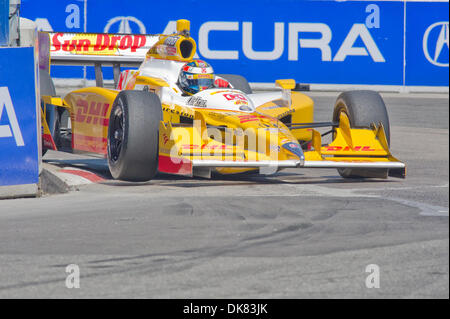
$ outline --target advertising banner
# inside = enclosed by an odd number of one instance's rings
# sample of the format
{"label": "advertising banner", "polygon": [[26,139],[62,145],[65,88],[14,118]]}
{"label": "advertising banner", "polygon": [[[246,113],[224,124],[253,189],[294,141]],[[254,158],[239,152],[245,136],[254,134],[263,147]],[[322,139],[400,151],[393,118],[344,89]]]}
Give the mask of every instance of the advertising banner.
{"label": "advertising banner", "polygon": [[[297,82],[320,84],[353,84],[435,86],[448,86],[448,2],[366,1],[327,1],[271,0],[221,1],[175,0],[168,4],[164,2],[137,0],[129,2],[114,0],[50,0],[40,1],[22,0],[22,16],[36,21],[41,29],[55,32],[128,33],[143,34],[171,33],[175,31],[175,20],[184,18],[191,21],[191,33],[198,45],[197,56],[210,62],[217,73],[232,73],[244,75],[250,82],[272,82],[280,78],[294,78]],[[80,67],[56,67],[51,70],[54,77],[79,78],[84,75]],[[87,74],[92,80],[95,74],[91,69]],[[105,78],[112,78],[112,72],[105,73]],[[425,35],[427,44],[425,51],[423,43]]]}
{"label": "advertising banner", "polygon": [[40,130],[38,114],[39,108],[36,95],[36,72],[37,66],[34,48],[28,47],[24,48],[0,48],[0,186],[13,185],[36,184],[39,178],[39,156],[38,152],[40,140]]}
{"label": "advertising banner", "polygon": [[425,85],[436,86],[448,86],[449,82],[449,3],[409,2],[406,8],[406,72],[405,77],[406,81],[406,85],[417,86]]}

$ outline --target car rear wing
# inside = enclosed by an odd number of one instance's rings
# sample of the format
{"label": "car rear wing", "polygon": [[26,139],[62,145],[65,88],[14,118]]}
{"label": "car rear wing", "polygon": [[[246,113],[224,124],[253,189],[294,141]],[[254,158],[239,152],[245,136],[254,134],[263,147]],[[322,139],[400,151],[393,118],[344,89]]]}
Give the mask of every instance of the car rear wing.
{"label": "car rear wing", "polygon": [[139,67],[144,60],[147,52],[159,39],[159,35],[116,34],[96,33],[73,33],[52,32],[47,33],[49,41],[44,40],[40,34],[40,50],[45,51],[45,46],[50,54],[50,60],[52,65],[87,65],[95,67],[96,85],[102,88],[103,84],[103,79],[102,66],[112,66],[113,70],[115,87],[117,85],[121,70],[121,66],[128,67]]}

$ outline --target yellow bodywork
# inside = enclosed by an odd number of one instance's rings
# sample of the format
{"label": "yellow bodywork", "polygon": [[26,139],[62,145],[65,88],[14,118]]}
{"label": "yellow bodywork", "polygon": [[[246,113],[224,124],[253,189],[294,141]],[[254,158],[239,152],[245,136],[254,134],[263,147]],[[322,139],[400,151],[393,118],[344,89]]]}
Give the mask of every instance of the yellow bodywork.
{"label": "yellow bodywork", "polygon": [[96,87],[90,87],[73,91],[66,95],[64,99],[46,96],[42,97],[45,105],[42,114],[42,120],[44,132],[49,132],[45,114],[46,105],[50,104],[68,109],[70,117],[72,132],[72,147],[74,151],[86,152],[100,154],[105,157],[107,153],[107,139],[109,119],[112,106],[115,99],[119,91]]}
{"label": "yellow bodywork", "polygon": [[[165,120],[160,123],[160,155],[171,159],[177,163],[187,163],[204,160],[215,161],[238,162],[240,167],[217,167],[213,169],[224,174],[237,173],[258,169],[253,167],[243,167],[242,163],[248,161],[255,161],[279,163],[282,169],[284,162],[298,159],[297,155],[282,147],[287,143],[297,143],[298,138],[293,131],[276,119],[276,113],[273,117],[256,112],[251,114],[242,114],[235,112],[213,110],[194,110],[192,116],[195,124],[186,126],[171,123],[175,115],[164,112]],[[321,134],[316,129],[298,130],[303,132],[302,138],[306,141],[311,141],[311,150],[304,151],[304,167],[321,167],[322,163],[342,163],[351,166],[355,163],[363,164],[372,163],[379,164],[390,162],[400,162],[390,153],[382,125],[374,123],[373,129],[351,129],[346,113],[341,113],[339,127],[335,128],[334,140],[328,145],[322,146]],[[256,142],[251,145],[241,138],[242,134],[235,134],[239,131],[256,135]],[[186,175],[193,175],[192,167],[178,171],[170,171],[170,173],[178,173]],[[221,132],[216,128],[221,125],[226,127],[226,132]],[[250,121],[242,124],[242,119]],[[326,164],[331,168],[334,164]],[[297,109],[302,110],[299,104]],[[303,107],[310,106],[306,103]]]}
{"label": "yellow bodywork", "polygon": [[139,74],[136,78],[136,80],[135,84],[138,85],[146,85],[152,87],[168,87],[169,85],[167,82],[161,79],[153,77],[143,76],[139,76]]}
{"label": "yellow bodywork", "polygon": [[305,160],[310,162],[319,161],[352,162],[380,162],[399,161],[391,155],[382,124],[374,125],[372,129],[362,129],[350,128],[349,119],[345,113],[340,113],[339,126],[335,130],[335,137],[331,144],[322,147],[321,134],[315,130],[313,131],[312,150],[305,152]]}
{"label": "yellow bodywork", "polygon": [[[291,129],[279,120],[291,116],[291,123],[313,123],[313,101],[307,96],[298,92],[292,92],[290,106],[285,105],[279,100],[266,103],[256,108],[254,113],[204,108],[192,108],[175,105],[162,104],[163,119],[160,123],[159,134],[159,149],[160,171],[191,176],[195,174],[195,161],[227,162],[231,165],[214,167],[213,170],[223,174],[232,174],[259,169],[255,166],[245,167],[245,162],[261,162],[279,164],[279,169],[284,168],[284,164],[299,160],[299,156],[283,146],[287,144],[310,143],[310,149],[302,152],[304,157],[297,167],[334,167],[339,168],[340,163],[348,166],[371,163],[379,164],[388,163],[401,163],[390,153],[383,126],[379,123],[373,123],[372,129],[361,129],[351,128],[346,113],[340,113],[339,126],[335,128],[333,142],[323,146],[320,132],[313,128]],[[64,100],[44,96],[44,102],[69,108],[71,116],[74,151],[82,151],[100,154],[106,156],[107,148],[108,124],[112,105],[119,91],[93,87],[76,90],[67,95]],[[43,110],[42,116],[45,134],[49,134]],[[154,86],[158,84],[158,80],[146,80]],[[405,169],[399,174],[404,176]],[[232,162],[240,164],[234,167]]]}
{"label": "yellow bodywork", "polygon": [[[279,105],[280,101],[272,101],[257,107],[257,111],[263,113],[280,120],[288,116],[291,116],[291,123],[313,123],[313,117],[314,103],[312,99],[306,95],[299,92],[292,92],[291,95],[292,105]],[[312,138],[312,129],[295,129],[290,131],[298,141],[310,141]]]}

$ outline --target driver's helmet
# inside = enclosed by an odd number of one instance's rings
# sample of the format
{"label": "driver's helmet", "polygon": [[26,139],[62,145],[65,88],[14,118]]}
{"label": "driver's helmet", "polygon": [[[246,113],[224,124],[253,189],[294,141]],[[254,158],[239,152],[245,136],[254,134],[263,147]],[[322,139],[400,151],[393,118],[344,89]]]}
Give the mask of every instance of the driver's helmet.
{"label": "driver's helmet", "polygon": [[207,62],[200,60],[192,60],[194,61],[185,64],[182,68],[179,77],[179,85],[182,90],[186,93],[192,95],[204,90],[214,87],[214,73],[213,69]]}

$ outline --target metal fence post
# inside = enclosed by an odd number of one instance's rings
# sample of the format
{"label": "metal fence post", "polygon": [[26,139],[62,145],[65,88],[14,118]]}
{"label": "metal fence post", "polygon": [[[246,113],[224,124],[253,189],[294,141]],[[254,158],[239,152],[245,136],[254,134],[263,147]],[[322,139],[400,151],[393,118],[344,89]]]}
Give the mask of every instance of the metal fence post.
{"label": "metal fence post", "polygon": [[9,0],[0,0],[0,46],[8,46],[9,44]]}

